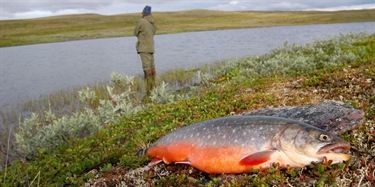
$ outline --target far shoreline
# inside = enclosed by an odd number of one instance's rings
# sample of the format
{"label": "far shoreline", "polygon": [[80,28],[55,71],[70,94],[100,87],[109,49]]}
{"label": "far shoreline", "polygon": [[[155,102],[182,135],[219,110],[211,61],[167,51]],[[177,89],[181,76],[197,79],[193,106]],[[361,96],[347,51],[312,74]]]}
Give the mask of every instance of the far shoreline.
{"label": "far shoreline", "polygon": [[[157,21],[158,30],[157,35],[168,34],[173,34],[187,32],[193,32],[219,30],[272,27],[281,26],[288,26],[345,23],[368,22],[375,22],[375,9],[363,9],[361,10],[345,10],[329,12],[325,11],[225,11],[201,10],[191,10],[176,12],[154,12],[153,15]],[[133,36],[134,22],[139,19],[139,13],[106,16],[95,14],[80,14],[59,16],[20,20],[0,20],[0,25],[2,31],[0,47],[21,46],[35,44],[61,42],[82,40]]]}

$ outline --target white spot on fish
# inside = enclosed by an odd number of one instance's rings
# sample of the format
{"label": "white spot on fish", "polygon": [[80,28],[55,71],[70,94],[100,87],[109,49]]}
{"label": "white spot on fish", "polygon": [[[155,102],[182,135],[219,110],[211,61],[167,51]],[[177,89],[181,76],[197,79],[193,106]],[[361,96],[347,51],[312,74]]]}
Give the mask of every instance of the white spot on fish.
{"label": "white spot on fish", "polygon": [[227,138],[226,137],[226,135],[223,135],[223,139]]}
{"label": "white spot on fish", "polygon": [[264,128],[261,126],[260,129],[261,130]]}
{"label": "white spot on fish", "polygon": [[254,141],[255,139],[256,138],[251,138],[251,141]]}
{"label": "white spot on fish", "polygon": [[193,134],[191,134],[190,137],[191,139],[193,136]]}
{"label": "white spot on fish", "polygon": [[245,132],[243,132],[243,135],[246,136],[248,134]]}
{"label": "white spot on fish", "polygon": [[217,142],[215,141],[214,140],[213,145],[216,145]]}
{"label": "white spot on fish", "polygon": [[239,141],[236,139],[233,141],[236,143]]}
{"label": "white spot on fish", "polygon": [[234,129],[233,128],[232,133],[235,133],[236,131],[236,129]]}
{"label": "white spot on fish", "polygon": [[206,138],[210,139],[211,137],[211,135],[207,135],[209,136]]}

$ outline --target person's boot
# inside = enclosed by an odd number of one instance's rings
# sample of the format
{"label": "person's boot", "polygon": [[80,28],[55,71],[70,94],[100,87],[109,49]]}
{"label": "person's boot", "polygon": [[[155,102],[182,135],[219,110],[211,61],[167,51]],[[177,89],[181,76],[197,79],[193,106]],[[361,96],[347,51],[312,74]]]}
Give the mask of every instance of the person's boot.
{"label": "person's boot", "polygon": [[153,74],[153,70],[146,70],[145,73],[146,89],[147,92],[152,92],[150,91],[154,88],[155,84],[155,75]]}
{"label": "person's boot", "polygon": [[146,80],[151,76],[152,72],[151,70],[144,70],[144,79]]}
{"label": "person's boot", "polygon": [[153,76],[156,76],[156,71],[154,67],[151,71]]}
{"label": "person's boot", "polygon": [[151,69],[150,85],[150,90],[154,89],[154,88],[156,84],[155,80],[156,76],[156,71],[154,67],[153,69]]}

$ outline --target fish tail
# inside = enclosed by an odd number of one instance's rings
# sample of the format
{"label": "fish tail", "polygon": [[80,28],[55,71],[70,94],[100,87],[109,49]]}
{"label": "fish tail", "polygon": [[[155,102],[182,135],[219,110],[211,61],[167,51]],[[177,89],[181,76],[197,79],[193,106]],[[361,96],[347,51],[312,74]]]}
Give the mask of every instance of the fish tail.
{"label": "fish tail", "polygon": [[142,148],[140,149],[136,152],[134,156],[140,157],[144,155],[145,155],[145,154],[147,150],[147,149]]}

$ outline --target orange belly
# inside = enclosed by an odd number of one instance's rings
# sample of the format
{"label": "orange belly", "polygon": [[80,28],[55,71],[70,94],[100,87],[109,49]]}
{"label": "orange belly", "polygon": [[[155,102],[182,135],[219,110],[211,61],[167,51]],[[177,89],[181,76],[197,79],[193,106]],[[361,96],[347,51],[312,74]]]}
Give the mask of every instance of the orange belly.
{"label": "orange belly", "polygon": [[194,167],[204,172],[213,174],[216,173],[218,174],[223,173],[238,173],[251,172],[253,168],[257,168],[257,166],[252,167],[240,165],[239,162],[243,156],[252,152],[252,148],[245,148],[238,146],[207,146],[203,147],[195,146],[190,143],[172,143],[162,146],[157,146],[150,148],[147,152],[148,155],[153,157],[158,160],[162,160],[168,164],[174,162],[185,162]]}

